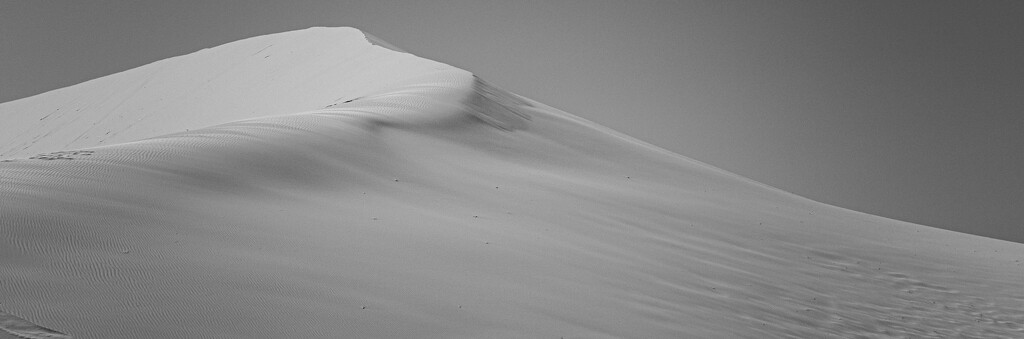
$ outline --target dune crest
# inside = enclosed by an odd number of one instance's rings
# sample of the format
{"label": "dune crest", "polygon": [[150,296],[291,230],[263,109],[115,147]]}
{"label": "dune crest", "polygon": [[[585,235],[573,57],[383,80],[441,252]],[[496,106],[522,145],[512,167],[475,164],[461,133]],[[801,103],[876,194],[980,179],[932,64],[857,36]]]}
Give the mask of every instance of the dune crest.
{"label": "dune crest", "polygon": [[36,154],[128,142],[246,119],[312,110],[387,89],[410,78],[443,70],[462,71],[450,66],[404,53],[400,53],[372,44],[360,31],[350,28],[311,28],[305,30],[280,33],[246,39],[149,64],[72,86],[30,97],[0,104],[0,118],[4,123],[4,133],[0,133],[0,159],[27,157]]}
{"label": "dune crest", "polygon": [[34,324],[26,320],[0,310],[0,329],[10,334],[20,338],[29,339],[70,339],[72,337],[60,332]]}

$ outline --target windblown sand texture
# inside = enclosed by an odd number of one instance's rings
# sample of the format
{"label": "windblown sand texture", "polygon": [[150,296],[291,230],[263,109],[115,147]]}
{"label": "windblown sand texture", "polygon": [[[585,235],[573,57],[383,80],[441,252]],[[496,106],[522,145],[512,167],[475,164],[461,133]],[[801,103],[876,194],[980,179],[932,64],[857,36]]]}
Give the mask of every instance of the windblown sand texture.
{"label": "windblown sand texture", "polygon": [[807,200],[666,151],[493,86],[463,70],[407,54],[351,28],[317,28],[248,39],[162,61],[81,84],[0,105],[0,311],[0,338],[427,338],[1019,338],[1024,337],[1024,245],[946,231],[863,214]]}

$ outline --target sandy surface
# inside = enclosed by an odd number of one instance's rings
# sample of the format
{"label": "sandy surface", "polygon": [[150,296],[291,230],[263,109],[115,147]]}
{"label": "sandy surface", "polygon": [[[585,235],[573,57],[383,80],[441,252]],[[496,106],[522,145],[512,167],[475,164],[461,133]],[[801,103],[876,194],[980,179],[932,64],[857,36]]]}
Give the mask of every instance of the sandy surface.
{"label": "sandy surface", "polygon": [[[313,29],[252,38],[164,61],[0,106],[0,309],[25,323],[0,322],[6,331],[29,338],[60,337],[57,332],[80,338],[398,338],[807,338],[811,337],[1024,338],[1024,246],[866,215],[800,198],[632,139],[566,113],[493,87],[463,70],[370,44],[358,30]],[[25,332],[38,325],[55,333]]]}

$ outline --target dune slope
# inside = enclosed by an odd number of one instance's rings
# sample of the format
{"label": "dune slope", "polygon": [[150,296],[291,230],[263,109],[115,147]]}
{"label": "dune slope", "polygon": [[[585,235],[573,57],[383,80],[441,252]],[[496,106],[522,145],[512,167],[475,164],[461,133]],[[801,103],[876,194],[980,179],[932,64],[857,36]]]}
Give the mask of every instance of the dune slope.
{"label": "dune slope", "polygon": [[320,28],[253,38],[167,60],[56,91],[0,105],[0,119],[12,122],[0,131],[0,301],[0,334],[28,338],[281,338],[285,337],[416,338],[663,338],[950,337],[1024,337],[1024,246],[885,219],[810,201],[679,156],[490,85],[466,71],[374,45],[358,30]]}

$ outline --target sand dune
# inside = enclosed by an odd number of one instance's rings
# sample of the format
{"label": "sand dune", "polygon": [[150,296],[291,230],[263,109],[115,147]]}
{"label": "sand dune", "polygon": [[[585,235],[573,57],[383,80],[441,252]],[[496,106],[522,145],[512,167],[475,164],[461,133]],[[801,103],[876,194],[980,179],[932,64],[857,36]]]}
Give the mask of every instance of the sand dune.
{"label": "sand dune", "polygon": [[358,30],[319,28],[252,38],[160,62],[0,106],[0,300],[0,329],[23,338],[396,338],[802,338],[819,337],[1024,338],[1024,245],[951,232],[872,216],[810,201],[671,153],[491,85],[462,70],[373,44]]}

